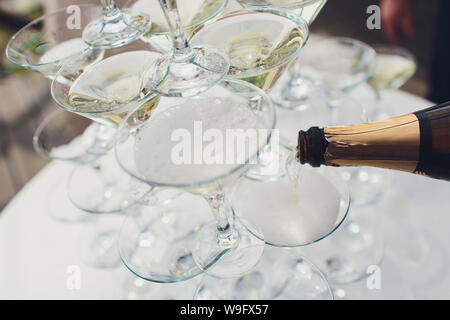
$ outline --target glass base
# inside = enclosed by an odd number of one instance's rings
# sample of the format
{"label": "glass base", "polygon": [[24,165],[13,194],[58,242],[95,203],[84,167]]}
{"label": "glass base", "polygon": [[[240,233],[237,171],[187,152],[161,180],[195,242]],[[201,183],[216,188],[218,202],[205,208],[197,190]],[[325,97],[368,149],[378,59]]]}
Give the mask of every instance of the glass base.
{"label": "glass base", "polygon": [[205,276],[198,288],[196,292],[195,299],[200,300],[271,300],[275,299],[290,300],[329,300],[334,299],[327,281],[321,272],[311,263],[304,258],[296,251],[285,249],[273,248],[267,247],[261,260],[255,268],[250,272],[238,278],[228,279],[221,279]]}
{"label": "glass base", "polygon": [[192,280],[181,283],[168,284],[166,283],[162,284],[152,283],[138,277],[133,276],[126,280],[123,286],[123,291],[121,294],[122,298],[129,300],[191,300],[193,297],[196,289],[198,285],[198,281]]}
{"label": "glass base", "polygon": [[368,167],[356,168],[352,168],[343,168],[339,169],[343,178],[348,184],[352,198],[353,204],[361,206],[362,205],[366,205],[378,202],[390,189],[390,186],[392,182],[392,176],[389,171],[381,169]]}
{"label": "glass base", "polygon": [[175,199],[167,205],[158,207],[152,206],[137,206],[132,210],[128,210],[128,217],[125,221],[120,232],[119,241],[119,250],[122,261],[129,270],[137,276],[148,281],[159,283],[172,283],[184,281],[195,277],[204,272],[195,263],[192,256],[195,240],[195,235],[203,225],[207,224],[211,219],[209,207],[203,198],[186,193]]}
{"label": "glass base", "polygon": [[133,179],[120,168],[112,154],[110,154],[99,159],[96,163],[86,164],[82,164],[75,167],[70,176],[68,186],[68,192],[71,202],[78,208],[87,212],[96,214],[117,213],[130,207],[152,190],[150,186]]}
{"label": "glass base", "polygon": [[188,97],[197,95],[207,90],[215,85],[225,77],[229,69],[229,61],[227,56],[220,51],[207,47],[197,47],[192,49],[193,53],[192,57],[178,61],[175,55],[171,54],[167,54],[158,59],[155,63],[149,70],[149,85],[158,93],[165,96],[182,97]]}
{"label": "glass base", "polygon": [[326,274],[327,278],[331,284],[337,285],[353,283],[364,279],[369,276],[368,267],[373,266],[379,266],[383,260],[385,251],[384,240],[377,217],[380,213],[377,207],[367,207],[353,208],[349,215],[353,218],[348,221],[332,236],[319,243],[312,246],[302,248],[302,253],[311,257],[321,270]]}
{"label": "glass base", "polygon": [[65,175],[53,186],[48,194],[46,205],[47,211],[50,217],[55,220],[62,223],[76,223],[84,221],[90,216],[87,213],[75,207],[71,202],[68,197],[67,192],[67,181],[69,177]]}
{"label": "glass base", "polygon": [[234,219],[231,232],[226,235],[218,231],[216,222],[204,226],[198,233],[196,237],[196,244],[193,256],[197,265],[209,275],[220,278],[228,278],[237,277],[247,273],[255,267],[263,254],[264,250],[264,238],[261,231],[244,219]]}
{"label": "glass base", "polygon": [[83,40],[91,47],[102,49],[107,49],[116,48],[125,45],[138,39],[150,29],[151,25],[150,17],[146,15],[129,11],[122,11],[114,18],[101,18],[90,23],[86,26],[83,32]]}
{"label": "glass base", "polygon": [[298,75],[289,75],[289,79],[279,82],[272,90],[270,95],[273,101],[278,107],[291,110],[302,111],[309,109],[313,105],[315,100],[325,99],[325,92],[318,82],[306,77]]}
{"label": "glass base", "polygon": [[80,236],[81,254],[81,258],[83,262],[92,267],[100,269],[110,269],[118,267],[120,264],[120,257],[117,248],[117,236],[124,216],[119,215],[109,215],[107,216],[97,216],[86,221],[85,226]]}

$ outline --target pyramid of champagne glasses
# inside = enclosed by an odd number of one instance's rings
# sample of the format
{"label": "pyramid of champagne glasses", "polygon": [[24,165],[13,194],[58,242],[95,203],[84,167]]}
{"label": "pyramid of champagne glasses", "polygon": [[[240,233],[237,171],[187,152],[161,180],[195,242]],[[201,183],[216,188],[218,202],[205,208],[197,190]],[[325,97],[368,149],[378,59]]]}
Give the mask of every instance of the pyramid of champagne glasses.
{"label": "pyramid of champagne glasses", "polygon": [[[234,11],[226,10],[228,0],[146,0],[128,1],[122,9],[113,2],[104,0],[100,5],[77,5],[55,11],[30,23],[13,36],[7,47],[7,57],[14,63],[52,79],[51,90],[52,98],[61,110],[47,118],[39,127],[33,139],[36,151],[46,158],[74,162],[74,168],[68,179],[67,197],[76,207],[97,218],[90,226],[83,249],[88,263],[99,268],[112,268],[121,262],[135,277],[151,283],[181,283],[196,277],[200,279],[194,299],[333,299],[333,294],[327,276],[303,254],[304,248],[328,238],[342,226],[350,210],[350,193],[342,176],[333,171],[300,167],[295,158],[295,146],[290,143],[299,128],[283,129],[277,120],[287,109],[279,105],[281,92],[289,89],[290,82],[279,82],[280,78],[299,76],[285,72],[302,51],[309,38],[309,27],[327,0],[237,0],[242,7]],[[361,81],[366,81],[371,71],[370,53],[359,51],[361,60]],[[74,217],[59,217],[59,221],[76,222]]]}

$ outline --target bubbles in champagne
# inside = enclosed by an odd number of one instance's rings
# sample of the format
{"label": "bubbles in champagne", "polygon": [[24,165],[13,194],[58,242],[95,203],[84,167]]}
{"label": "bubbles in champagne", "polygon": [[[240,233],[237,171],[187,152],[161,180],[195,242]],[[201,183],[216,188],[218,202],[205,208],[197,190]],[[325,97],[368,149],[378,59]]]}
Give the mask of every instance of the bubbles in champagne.
{"label": "bubbles in champagne", "polygon": [[[80,76],[75,81],[71,87],[68,94],[69,103],[73,111],[92,118],[101,119],[116,125],[120,123],[132,106],[134,106],[133,102],[136,102],[145,97],[147,93],[144,87],[143,78],[145,71],[158,55],[154,52],[146,51],[130,51],[113,56],[97,64],[90,67]],[[146,104],[145,107],[151,113],[153,107]],[[157,102],[156,96],[151,105]]]}
{"label": "bubbles in champagne", "polygon": [[[245,161],[256,154],[247,154],[248,150],[258,149],[259,146],[252,145],[255,141],[248,139],[243,140],[244,144],[233,143],[230,150],[227,139],[227,131],[238,130],[252,130],[265,129],[266,127],[257,114],[252,111],[247,104],[235,98],[203,98],[194,99],[156,114],[151,118],[146,126],[137,132],[134,147],[136,166],[140,175],[144,176],[147,180],[164,184],[193,184],[199,181],[211,180],[223,176],[227,176],[230,171],[239,167],[244,163],[229,162],[225,159],[229,153],[238,154],[243,146],[246,153]],[[215,137],[219,140],[221,156],[216,161],[208,162],[205,151],[209,144],[216,141],[203,138],[212,130],[216,133]],[[182,152],[177,152],[179,146],[187,146]],[[261,140],[255,143],[263,143]]]}
{"label": "bubbles in champagne", "polygon": [[192,39],[192,44],[207,44],[224,50],[230,58],[230,65],[229,76],[247,81],[265,90],[270,89],[275,82],[281,75],[288,63],[294,59],[304,44],[307,36],[294,19],[270,13],[254,12],[244,12],[225,17],[196,33]]}

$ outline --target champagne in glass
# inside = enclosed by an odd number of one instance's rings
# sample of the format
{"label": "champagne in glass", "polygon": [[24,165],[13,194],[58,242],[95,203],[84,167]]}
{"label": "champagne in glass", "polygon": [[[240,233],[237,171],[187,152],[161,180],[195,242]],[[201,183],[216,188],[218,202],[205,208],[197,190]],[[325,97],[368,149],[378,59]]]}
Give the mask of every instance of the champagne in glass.
{"label": "champagne in glass", "polygon": [[404,85],[415,73],[417,69],[417,60],[414,55],[407,50],[403,48],[392,46],[379,45],[374,47],[376,54],[376,65],[375,70],[372,76],[368,81],[375,93],[377,105],[371,117],[375,120],[381,120],[389,118],[391,116],[390,111],[382,106],[382,91],[390,89],[398,89]]}
{"label": "champagne in glass", "polygon": [[416,68],[415,60],[399,55],[381,54],[377,54],[377,65],[373,76],[369,79],[369,83],[375,90],[380,91],[390,89],[395,89],[399,88],[409,80],[415,72]]}
{"label": "champagne in glass", "polygon": [[[190,254],[200,268],[220,277],[233,277],[246,273],[254,267],[262,255],[264,242],[261,232],[246,221],[235,218],[226,196],[227,192],[241,175],[247,170],[250,164],[270,141],[275,122],[275,111],[269,97],[260,89],[244,81],[232,80],[225,80],[206,92],[191,99],[162,97],[160,103],[163,109],[151,117],[144,125],[117,144],[115,150],[116,157],[124,170],[140,180],[155,186],[181,189],[201,196],[208,202],[215,221],[205,225],[196,232],[196,240]],[[157,269],[163,262],[158,262],[153,265],[143,265],[138,261],[126,261],[129,268],[133,270],[145,270],[147,275],[153,273],[152,279],[159,278],[161,268]],[[125,134],[128,132],[125,118]]]}
{"label": "champagne in glass", "polygon": [[139,51],[131,51],[112,56],[89,68],[77,78],[73,82],[69,89],[66,87],[59,87],[68,90],[66,94],[68,105],[71,111],[97,121],[103,124],[113,126],[118,126],[136,103],[142,103],[139,114],[139,121],[144,121],[149,118],[151,113],[157,105],[159,100],[158,96],[150,93],[143,85],[143,66],[148,65],[154,61],[158,55],[154,52],[141,50]]}
{"label": "champagne in glass", "polygon": [[[102,16],[102,12],[101,7],[92,5],[79,5],[82,25],[78,28],[69,28],[66,22],[70,14],[67,8],[60,9],[34,20],[20,30],[12,37],[7,46],[6,51],[6,56],[12,63],[41,74],[48,78],[53,79],[61,67],[67,62],[82,57],[83,61],[79,60],[80,70],[89,65],[100,61],[104,55],[104,50],[89,47],[82,39],[82,29],[86,26],[82,24]],[[61,82],[67,79],[60,78]]]}
{"label": "champagne in glass", "polygon": [[[128,113],[131,108],[138,108],[133,118],[129,117],[128,129],[132,130],[150,117],[158,102],[158,97],[150,92],[141,89],[143,69],[146,65],[153,63],[160,54],[141,49],[147,49],[148,45],[142,42],[135,43],[108,51],[109,57],[98,63],[84,69],[79,65],[83,57],[65,64],[56,76],[51,87],[52,96],[58,106],[66,110],[89,118],[102,125],[98,135],[104,134],[102,146],[106,154],[112,149],[116,134],[116,127]],[[91,165],[77,167],[69,179],[69,195],[72,202],[79,208],[85,211],[96,213],[113,213],[130,207],[151,188],[145,184],[134,183],[126,173],[122,172],[115,161],[111,161],[110,157],[101,157],[98,168]],[[89,187],[84,187],[86,174],[91,177]],[[67,80],[66,82],[59,81],[60,77]]]}
{"label": "champagne in glass", "polygon": [[228,54],[230,61],[230,69],[228,73],[228,78],[247,81],[266,91],[271,89],[284,72],[290,63],[298,54],[306,43],[308,36],[308,29],[307,24],[303,19],[284,11],[272,9],[246,9],[230,13],[208,26],[195,31],[191,40],[192,44],[205,43],[222,49]]}
{"label": "champagne in glass", "polygon": [[372,76],[368,82],[374,90],[375,90],[379,93],[384,90],[391,89],[397,89],[404,85],[414,74],[417,68],[417,61],[413,54],[403,48],[391,46],[375,46],[374,48],[376,52],[376,67]]}
{"label": "champagne in glass", "polygon": [[[224,10],[229,0],[178,0],[178,8],[182,25],[187,36],[189,38],[195,28],[202,26],[215,20]],[[152,47],[162,52],[171,52],[173,48],[172,40],[170,36],[170,30],[163,11],[157,0],[138,0],[131,7],[140,12],[146,13],[152,17],[152,28],[140,39],[149,43]]]}

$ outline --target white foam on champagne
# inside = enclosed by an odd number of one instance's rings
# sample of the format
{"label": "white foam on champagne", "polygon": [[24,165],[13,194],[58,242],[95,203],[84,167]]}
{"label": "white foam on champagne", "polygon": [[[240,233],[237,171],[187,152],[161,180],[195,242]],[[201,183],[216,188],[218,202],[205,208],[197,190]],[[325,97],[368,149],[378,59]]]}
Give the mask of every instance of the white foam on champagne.
{"label": "white foam on champagne", "polygon": [[238,214],[242,215],[261,228],[267,243],[289,246],[296,246],[310,243],[324,237],[335,228],[339,214],[341,197],[337,189],[323,176],[312,170],[305,170],[300,174],[301,179],[295,187],[287,178],[271,182],[259,182],[245,181],[245,188],[241,187],[233,204]]}
{"label": "white foam on champagne", "polygon": [[[136,137],[134,150],[137,169],[140,175],[153,182],[169,184],[188,184],[213,179],[227,174],[232,170],[240,166],[240,163],[215,162],[209,164],[198,152],[200,147],[204,151],[211,142],[205,141],[198,136],[199,132],[194,130],[195,124],[201,123],[203,133],[210,129],[220,133],[225,139],[227,130],[240,129],[265,129],[264,123],[260,119],[249,107],[246,103],[238,102],[237,98],[204,98],[200,99],[193,99],[185,103],[155,114],[148,122],[145,128],[141,128]],[[189,135],[186,140],[190,154],[186,154],[186,159],[191,160],[191,165],[184,162],[178,165],[174,160],[172,152],[176,146],[180,145],[181,139],[174,140],[172,136],[175,132],[181,132],[180,129]],[[230,150],[225,148],[227,143],[223,140],[223,154],[223,160]],[[245,150],[256,146],[250,146],[250,139],[245,139]],[[180,152],[174,152],[175,157],[180,156]],[[200,155],[200,163],[194,159]],[[231,152],[238,153],[235,147]]]}

